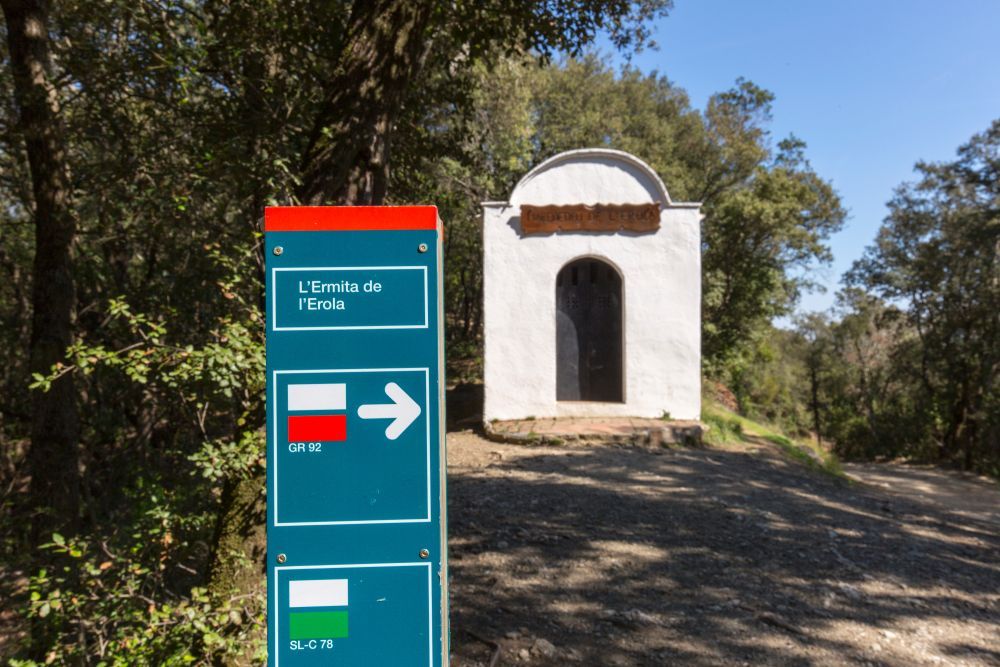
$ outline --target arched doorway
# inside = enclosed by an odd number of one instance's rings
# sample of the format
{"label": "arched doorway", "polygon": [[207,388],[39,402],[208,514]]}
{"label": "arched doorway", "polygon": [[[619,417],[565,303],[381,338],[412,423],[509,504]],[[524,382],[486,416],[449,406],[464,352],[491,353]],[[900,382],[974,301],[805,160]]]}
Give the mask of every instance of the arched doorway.
{"label": "arched doorway", "polygon": [[616,268],[604,261],[590,256],[569,262],[558,272],[556,284],[557,324],[557,401],[592,401],[623,402],[622,345],[623,336],[622,279]]}

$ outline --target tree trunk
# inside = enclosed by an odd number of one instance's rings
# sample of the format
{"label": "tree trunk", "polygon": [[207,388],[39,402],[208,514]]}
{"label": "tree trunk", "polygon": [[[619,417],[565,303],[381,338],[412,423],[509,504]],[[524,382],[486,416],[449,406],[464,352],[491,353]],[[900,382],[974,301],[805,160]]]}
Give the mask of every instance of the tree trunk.
{"label": "tree trunk", "polygon": [[[265,577],[266,541],[266,503],[265,476],[262,469],[259,473],[230,482],[222,498],[223,512],[218,521],[209,581],[209,592],[218,605],[242,597],[248,599],[249,603],[233,603],[235,608],[244,607],[251,616],[261,611],[253,602],[266,605]],[[217,663],[225,667],[247,667],[254,664],[254,654],[266,638],[266,627],[250,625],[249,636],[243,636],[237,653],[218,658]],[[246,631],[249,619],[244,619],[241,626]]]}
{"label": "tree trunk", "polygon": [[302,183],[297,194],[302,204],[380,204],[385,200],[389,171],[391,130],[410,84],[419,75],[430,48],[428,25],[436,4],[428,0],[354,0],[345,46],[336,75],[329,83],[329,93],[314,123],[310,139],[301,165]]}
{"label": "tree trunk", "polygon": [[970,387],[967,377],[963,382],[957,398],[951,408],[951,412],[943,442],[941,457],[943,461],[952,462],[963,453],[963,446],[965,442],[966,430],[969,411]]}
{"label": "tree trunk", "polygon": [[819,396],[818,360],[813,360],[810,364],[811,405],[812,409],[815,434],[817,445],[821,447],[821,418]]}
{"label": "tree trunk", "polygon": [[[45,0],[0,0],[6,20],[7,37],[16,96],[30,169],[34,199],[35,253],[33,269],[32,305],[33,310],[30,346],[30,371],[49,375],[54,365],[64,362],[67,347],[71,344],[75,298],[71,254],[75,233],[75,221],[69,210],[70,185],[58,99],[51,80],[51,62],[47,21],[48,5]],[[32,398],[31,446],[28,456],[28,465],[31,475],[30,492],[33,505],[44,514],[33,523],[33,535],[36,540],[47,541],[55,529],[74,531],[78,520],[80,489],[78,441],[79,429],[75,389],[72,373],[55,380],[48,392],[36,391]]]}

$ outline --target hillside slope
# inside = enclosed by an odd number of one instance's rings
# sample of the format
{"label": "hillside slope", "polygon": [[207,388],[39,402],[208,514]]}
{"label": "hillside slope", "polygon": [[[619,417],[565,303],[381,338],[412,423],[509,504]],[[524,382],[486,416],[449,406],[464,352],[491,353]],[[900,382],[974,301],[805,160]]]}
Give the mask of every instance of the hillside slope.
{"label": "hillside slope", "polygon": [[707,445],[724,448],[741,445],[762,445],[766,443],[775,446],[787,456],[809,467],[842,479],[847,479],[835,454],[820,447],[817,443],[793,438],[782,432],[780,428],[749,419],[730,410],[715,401],[706,398],[703,402],[702,421],[708,428],[703,440]]}

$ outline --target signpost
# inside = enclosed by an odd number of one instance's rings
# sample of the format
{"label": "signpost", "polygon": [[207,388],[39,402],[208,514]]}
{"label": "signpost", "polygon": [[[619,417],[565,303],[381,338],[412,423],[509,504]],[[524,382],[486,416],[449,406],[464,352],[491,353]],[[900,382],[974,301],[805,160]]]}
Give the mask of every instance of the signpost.
{"label": "signpost", "polygon": [[268,665],[272,667],[353,666],[397,666],[442,667],[447,664],[447,620],[441,232],[435,207],[272,207],[265,211],[267,274]]}

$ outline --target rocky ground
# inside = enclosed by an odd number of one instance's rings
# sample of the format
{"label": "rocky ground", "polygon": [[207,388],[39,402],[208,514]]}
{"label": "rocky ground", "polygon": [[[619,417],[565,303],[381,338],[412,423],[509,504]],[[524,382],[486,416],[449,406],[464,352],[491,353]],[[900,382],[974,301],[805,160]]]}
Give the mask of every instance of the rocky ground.
{"label": "rocky ground", "polygon": [[[1000,521],[991,509],[1000,506],[996,485],[947,477],[918,477],[925,489],[907,486],[908,469],[866,466],[850,473],[881,475],[864,483],[848,483],[790,462],[767,443],[720,449],[651,449],[572,445],[552,447],[496,444],[469,431],[449,433],[449,506],[453,665],[464,667],[507,665],[1000,665]],[[974,507],[952,508],[955,496],[976,496]]]}

